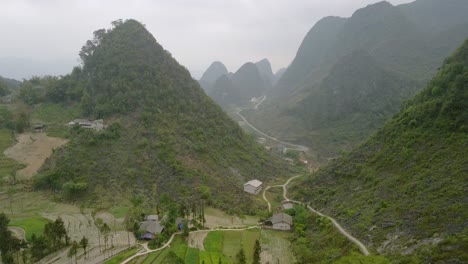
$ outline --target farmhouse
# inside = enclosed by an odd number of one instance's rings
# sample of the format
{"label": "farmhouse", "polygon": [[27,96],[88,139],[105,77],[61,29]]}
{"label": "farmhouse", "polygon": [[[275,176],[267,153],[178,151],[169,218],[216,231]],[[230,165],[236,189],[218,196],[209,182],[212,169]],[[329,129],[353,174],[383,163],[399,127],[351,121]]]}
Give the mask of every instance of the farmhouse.
{"label": "farmhouse", "polygon": [[164,226],[162,226],[160,221],[156,220],[146,220],[140,224],[139,230],[143,232],[145,232],[138,238],[149,240],[153,239],[164,230]]}
{"label": "farmhouse", "polygon": [[265,224],[268,225],[272,225],[272,228],[276,230],[291,230],[291,227],[293,223],[293,218],[289,215],[284,213],[280,213],[272,216],[272,217],[265,221]]}
{"label": "farmhouse", "polygon": [[258,180],[254,179],[244,184],[244,191],[255,195],[259,193],[262,188],[262,182],[261,182]]}
{"label": "farmhouse", "polygon": [[102,119],[92,121],[87,119],[76,119],[68,123],[68,124],[70,127],[78,125],[79,126],[82,128],[88,129],[92,129],[98,131],[99,131],[105,128],[105,127],[104,123]]}

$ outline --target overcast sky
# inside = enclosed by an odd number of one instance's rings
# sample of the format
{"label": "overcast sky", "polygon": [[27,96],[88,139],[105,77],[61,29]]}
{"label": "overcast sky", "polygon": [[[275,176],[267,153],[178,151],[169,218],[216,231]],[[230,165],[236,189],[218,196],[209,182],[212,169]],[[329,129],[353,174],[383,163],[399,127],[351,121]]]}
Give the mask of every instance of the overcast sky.
{"label": "overcast sky", "polygon": [[[92,37],[92,32],[97,29],[110,27],[110,22],[117,19],[133,18],[145,24],[147,28],[163,46],[183,65],[187,67],[195,78],[199,78],[212,61],[218,60],[224,62],[229,71],[236,71],[243,63],[268,58],[274,70],[285,67],[290,63],[307,31],[321,18],[330,15],[348,17],[357,9],[380,0],[0,0],[0,36],[0,75],[18,79],[30,77],[31,74],[68,74],[74,65],[78,65],[78,53],[84,43]],[[394,5],[411,2],[414,0],[389,0]]]}

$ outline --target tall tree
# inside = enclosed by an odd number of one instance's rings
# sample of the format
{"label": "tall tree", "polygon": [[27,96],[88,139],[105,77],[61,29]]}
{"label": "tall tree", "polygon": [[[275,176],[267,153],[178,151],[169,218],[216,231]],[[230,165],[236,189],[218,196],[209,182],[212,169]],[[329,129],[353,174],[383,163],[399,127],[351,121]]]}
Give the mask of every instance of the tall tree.
{"label": "tall tree", "polygon": [[237,259],[239,264],[246,264],[246,258],[245,253],[243,248],[242,246],[238,254],[237,255]]}
{"label": "tall tree", "polygon": [[86,259],[87,251],[87,249],[86,251],[89,242],[87,238],[84,235],[83,237],[80,241],[80,245],[82,246],[84,250],[84,255]]}
{"label": "tall tree", "polygon": [[254,248],[253,259],[253,264],[259,264],[260,262],[260,258],[261,248],[258,238],[255,242]]}

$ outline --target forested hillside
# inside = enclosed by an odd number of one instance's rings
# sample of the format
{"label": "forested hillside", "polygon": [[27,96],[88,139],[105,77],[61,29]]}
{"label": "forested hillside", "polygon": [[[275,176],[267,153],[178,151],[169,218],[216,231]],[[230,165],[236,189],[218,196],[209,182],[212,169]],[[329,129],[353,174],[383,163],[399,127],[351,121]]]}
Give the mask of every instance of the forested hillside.
{"label": "forested hillside", "polygon": [[468,45],[467,41],[448,59],[425,88],[412,99],[405,103],[402,110],[398,113],[362,145],[350,153],[335,160],[295,186],[299,190],[296,195],[315,208],[331,215],[348,228],[374,250],[398,260],[411,260],[415,263],[463,263],[468,261],[467,224],[468,215],[466,189],[468,185],[468,164],[466,159],[468,153]]}
{"label": "forested hillside", "polygon": [[136,194],[142,194],[155,203],[163,194],[167,194],[187,208],[202,197],[213,205],[231,212],[253,213],[257,204],[253,202],[253,198],[242,191],[242,183],[253,178],[267,180],[276,176],[288,174],[286,167],[281,161],[273,159],[266,151],[251,138],[245,135],[238,125],[233,121],[207,96],[185,68],[177,63],[168,52],[161,47],[143,25],[134,20],[112,22],[113,27],[107,30],[103,29],[94,32],[94,39],[87,42],[80,53],[84,65],[56,82],[53,86],[45,88],[45,100],[55,99],[58,103],[78,101],[85,118],[103,118],[108,127],[102,133],[76,128],[71,129],[71,140],[66,147],[55,152],[35,180],[35,187],[60,190],[66,198],[92,204],[112,204]]}
{"label": "forested hillside", "polygon": [[387,2],[380,2],[358,10],[349,18],[327,17],[318,22],[305,37],[292,63],[269,95],[267,100],[258,111],[247,113],[247,118],[264,131],[274,136],[307,144],[314,150],[329,157],[336,156],[340,150],[349,150],[361,142],[395,113],[405,99],[411,98],[419,88],[423,87],[441,64],[443,60],[461,44],[468,34],[468,2],[460,0],[449,1],[433,0],[418,0],[413,3],[395,6]]}

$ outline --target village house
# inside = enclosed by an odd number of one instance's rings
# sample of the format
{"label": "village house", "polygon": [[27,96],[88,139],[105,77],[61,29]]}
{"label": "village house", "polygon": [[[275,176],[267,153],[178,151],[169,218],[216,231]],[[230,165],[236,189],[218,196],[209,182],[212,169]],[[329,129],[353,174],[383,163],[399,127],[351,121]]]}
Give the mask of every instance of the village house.
{"label": "village house", "polygon": [[266,226],[267,225],[271,225],[273,229],[278,230],[286,230],[284,231],[290,230],[293,223],[293,219],[292,216],[289,215],[284,213],[280,213],[272,216],[272,217],[265,221]]}
{"label": "village house", "polygon": [[140,224],[139,230],[143,232],[145,232],[139,237],[140,239],[151,240],[153,239],[164,230],[164,227],[159,220],[159,219],[158,215],[149,215],[145,217],[145,221]]}
{"label": "village house", "polygon": [[248,193],[255,194],[255,195],[259,193],[261,191],[262,187],[262,182],[261,182],[258,180],[254,179],[244,184],[244,191]]}
{"label": "village house", "polygon": [[88,129],[92,129],[98,131],[99,131],[105,128],[105,126],[103,120],[103,119],[96,120],[92,121],[87,119],[76,119],[72,121],[67,124],[71,127],[78,125],[82,128]]}

